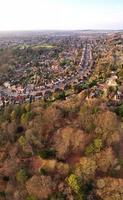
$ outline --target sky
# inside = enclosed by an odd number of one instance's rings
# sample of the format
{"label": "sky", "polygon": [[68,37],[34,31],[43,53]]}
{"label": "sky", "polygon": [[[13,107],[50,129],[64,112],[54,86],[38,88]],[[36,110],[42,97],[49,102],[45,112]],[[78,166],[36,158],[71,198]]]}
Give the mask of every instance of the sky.
{"label": "sky", "polygon": [[123,0],[0,0],[0,31],[17,30],[73,30],[94,29],[123,29]]}

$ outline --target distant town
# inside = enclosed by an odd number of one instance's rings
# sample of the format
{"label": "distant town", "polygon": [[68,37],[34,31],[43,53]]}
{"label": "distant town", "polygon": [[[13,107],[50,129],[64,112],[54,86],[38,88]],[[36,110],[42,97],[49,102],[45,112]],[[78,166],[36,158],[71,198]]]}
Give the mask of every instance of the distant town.
{"label": "distant town", "polygon": [[[92,74],[94,70],[97,59],[102,52],[105,53],[110,51],[109,41],[108,40],[116,37],[116,44],[119,48],[123,48],[122,42],[123,38],[121,33],[118,34],[110,32],[103,32],[79,31],[77,32],[51,32],[43,33],[37,32],[36,34],[32,32],[21,35],[23,33],[13,33],[6,35],[6,34],[0,37],[0,57],[1,55],[0,64],[0,107],[10,104],[20,104],[24,102],[30,102],[34,101],[43,97],[47,99],[51,97],[53,93],[58,92],[62,92],[70,88],[75,88],[75,86],[80,85],[86,83],[89,78]],[[97,94],[101,92],[101,90],[106,90],[106,85],[99,84],[95,91],[91,91],[92,96]],[[116,84],[115,80],[117,79],[116,75],[112,71],[112,75],[109,79],[108,83],[109,85]],[[120,90],[117,94],[118,97],[122,96]],[[73,89],[68,96],[74,93]]]}

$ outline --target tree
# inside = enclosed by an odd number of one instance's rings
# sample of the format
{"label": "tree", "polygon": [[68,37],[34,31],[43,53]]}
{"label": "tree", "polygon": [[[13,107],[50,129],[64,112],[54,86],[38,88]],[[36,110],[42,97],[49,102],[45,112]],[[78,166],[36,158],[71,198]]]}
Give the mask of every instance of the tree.
{"label": "tree", "polygon": [[70,187],[74,192],[76,194],[76,198],[79,200],[83,200],[84,196],[84,194],[82,188],[82,184],[81,179],[77,176],[78,175],[72,174],[67,178],[67,182]]}
{"label": "tree", "polygon": [[66,200],[66,195],[65,195],[62,193],[58,192],[50,196],[49,200]]}
{"label": "tree", "polygon": [[31,195],[32,196],[29,196],[25,199],[28,200],[37,200],[37,198]]}
{"label": "tree", "polygon": [[96,194],[103,199],[108,200],[122,200],[123,196],[123,190],[122,192],[123,184],[123,179],[118,179],[110,177],[104,177],[106,178],[101,178],[97,179],[96,184],[97,187]]}
{"label": "tree", "polygon": [[115,109],[116,114],[120,116],[121,117],[123,117],[123,104],[119,106]]}
{"label": "tree", "polygon": [[86,83],[81,83],[83,84],[78,84],[74,86],[74,89],[75,93],[79,93],[83,90],[88,89],[88,84]]}
{"label": "tree", "polygon": [[54,184],[50,176],[37,176],[35,175],[29,179],[26,183],[26,188],[30,196],[31,195],[32,195],[38,198],[38,199],[42,199],[43,200],[48,198],[52,193],[52,191]]}
{"label": "tree", "polygon": [[17,172],[16,177],[17,181],[21,183],[21,184],[26,183],[24,182],[28,179],[28,175],[26,170],[25,169],[21,169]]}
{"label": "tree", "polygon": [[102,140],[100,138],[96,138],[93,142],[93,143],[86,147],[85,151],[85,155],[90,155],[95,153],[100,152],[101,149],[103,145],[102,144]]}
{"label": "tree", "polygon": [[28,121],[32,119],[33,115],[32,111],[28,111],[28,112],[22,114],[21,117],[21,123],[25,125],[29,122]]}
{"label": "tree", "polygon": [[89,83],[89,86],[90,88],[97,85],[97,80],[93,80],[93,81]]}
{"label": "tree", "polygon": [[84,179],[88,179],[92,178],[95,174],[97,167],[96,161],[91,157],[83,157],[79,160],[81,161],[76,165],[76,174],[83,177]]}
{"label": "tree", "polygon": [[67,182],[68,184],[72,189],[75,193],[79,193],[81,189],[81,184],[80,179],[77,175],[73,174],[72,174],[67,178]]}
{"label": "tree", "polygon": [[79,119],[80,127],[86,131],[87,133],[91,133],[95,130],[96,126],[95,121],[95,114],[92,113],[92,108],[91,108],[86,104],[84,104],[81,108],[80,112],[79,113]]}
{"label": "tree", "polygon": [[18,140],[19,144],[22,146],[26,145],[27,142],[25,137],[24,136],[20,136],[20,138]]}
{"label": "tree", "polygon": [[103,111],[105,112],[101,112],[96,116],[95,120],[96,128],[95,130],[96,134],[100,135],[100,136],[102,140],[103,141],[104,141],[109,137],[111,136],[111,133],[115,132],[118,128],[119,124],[117,116],[115,113],[108,111]]}
{"label": "tree", "polygon": [[87,143],[89,138],[88,137],[82,130],[77,130],[72,128],[68,126],[62,129],[59,129],[55,135],[53,140],[54,142],[54,149],[56,150],[56,154],[57,158],[62,159],[66,159],[70,154],[75,153],[82,152],[84,149]]}
{"label": "tree", "polygon": [[24,108],[26,112],[29,112],[31,109],[31,104],[27,103],[29,104],[25,104]]}
{"label": "tree", "polygon": [[12,114],[10,115],[12,120],[15,120],[16,118],[16,112],[14,110],[10,113]]}
{"label": "tree", "polygon": [[54,94],[54,98],[58,100],[65,100],[66,96],[65,98],[65,91],[59,88],[56,88]]}
{"label": "tree", "polygon": [[93,160],[95,160],[97,166],[99,171],[106,172],[111,168],[112,170],[112,167],[116,165],[117,161],[115,157],[115,155],[111,147],[110,148],[106,148],[106,149],[100,152],[95,154],[93,158]]}
{"label": "tree", "polygon": [[52,101],[53,99],[52,92],[49,90],[47,90],[44,95],[44,100],[47,101]]}
{"label": "tree", "polygon": [[53,149],[46,149],[44,150],[43,150],[39,153],[42,158],[46,159],[51,158],[55,156],[55,150]]}

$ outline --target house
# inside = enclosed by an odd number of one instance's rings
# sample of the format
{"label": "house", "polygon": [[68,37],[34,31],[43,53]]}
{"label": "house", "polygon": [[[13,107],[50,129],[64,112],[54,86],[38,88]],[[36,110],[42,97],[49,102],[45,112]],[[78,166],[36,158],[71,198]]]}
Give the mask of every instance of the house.
{"label": "house", "polygon": [[118,86],[117,81],[118,78],[114,73],[106,82],[107,85],[110,86],[114,87]]}
{"label": "house", "polygon": [[7,81],[3,83],[3,85],[5,88],[9,88],[10,90],[10,83]]}
{"label": "house", "polygon": [[15,97],[15,103],[18,104],[22,104],[25,100],[25,96],[17,95],[19,96]]}

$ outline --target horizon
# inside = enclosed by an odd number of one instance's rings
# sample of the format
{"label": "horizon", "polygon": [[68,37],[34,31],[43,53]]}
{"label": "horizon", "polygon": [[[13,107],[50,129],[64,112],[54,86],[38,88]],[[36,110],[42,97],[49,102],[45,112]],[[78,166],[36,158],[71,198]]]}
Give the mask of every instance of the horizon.
{"label": "horizon", "polygon": [[4,33],[11,32],[51,32],[49,31],[57,32],[55,31],[61,32],[65,32],[63,31],[67,32],[68,30],[68,32],[75,31],[73,32],[82,31],[84,32],[85,30],[85,32],[94,31],[110,31],[108,32],[112,31],[116,32],[119,31],[123,31],[123,29],[36,29],[38,30],[34,29],[27,29],[23,30],[25,29],[20,30],[17,29],[13,30],[0,30],[0,33],[6,32]]}

